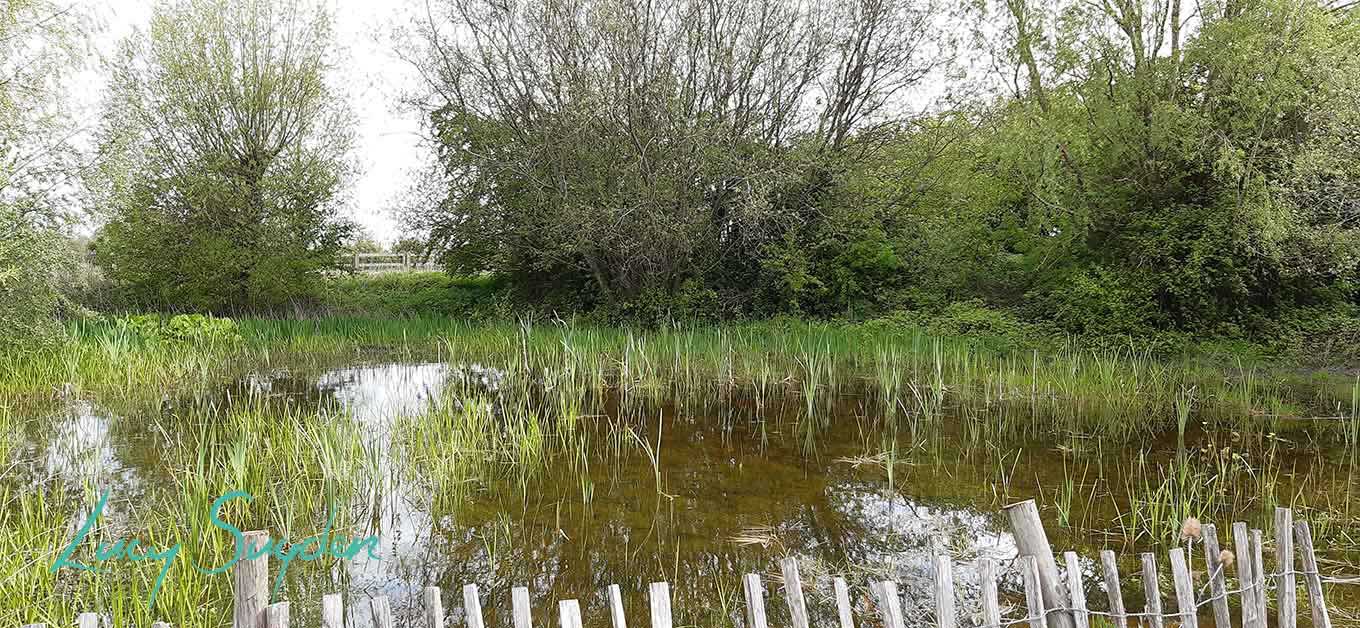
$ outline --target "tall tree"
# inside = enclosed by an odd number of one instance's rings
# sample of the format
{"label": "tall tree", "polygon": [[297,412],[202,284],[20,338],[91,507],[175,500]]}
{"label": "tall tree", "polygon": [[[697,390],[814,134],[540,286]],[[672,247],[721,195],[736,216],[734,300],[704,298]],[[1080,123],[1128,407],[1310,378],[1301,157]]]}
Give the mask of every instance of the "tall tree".
{"label": "tall tree", "polygon": [[100,261],[141,300],[166,306],[212,309],[272,307],[306,295],[321,272],[340,266],[339,251],[352,226],[339,218],[341,190],[351,169],[347,156],[352,143],[350,115],[342,97],[328,81],[337,60],[328,11],[320,4],[302,0],[170,0],[157,5],[148,32],[131,35],[112,64],[101,147],[103,164],[91,184],[110,220],[96,245]]}

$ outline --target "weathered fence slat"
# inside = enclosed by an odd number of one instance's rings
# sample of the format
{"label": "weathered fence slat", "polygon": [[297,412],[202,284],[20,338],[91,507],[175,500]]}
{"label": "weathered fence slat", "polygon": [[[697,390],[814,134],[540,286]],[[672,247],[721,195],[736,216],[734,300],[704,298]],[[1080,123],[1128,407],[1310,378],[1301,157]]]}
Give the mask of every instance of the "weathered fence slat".
{"label": "weathered fence slat", "polygon": [[465,619],[469,628],[484,628],[484,622],[478,587],[476,584],[468,584],[463,587],[463,599],[464,603]]}
{"label": "weathered fence slat", "polygon": [[652,624],[652,628],[672,628],[672,618],[670,592],[668,582],[652,582],[650,586],[650,593],[649,598]]}
{"label": "weathered fence slat", "polygon": [[905,628],[904,620],[898,595],[896,582],[891,581],[883,581],[871,588],[871,593],[875,594],[885,628]]}
{"label": "weathered fence slat", "polygon": [[395,628],[392,610],[389,598],[385,595],[375,597],[370,599],[370,605],[372,617],[373,628]]}
{"label": "weathered fence slat", "polygon": [[1292,510],[1286,507],[1275,508],[1274,524],[1276,559],[1276,565],[1280,573],[1277,590],[1277,616],[1278,628],[1295,628],[1297,620],[1297,591],[1294,571],[1295,567],[1293,548],[1293,517]]}
{"label": "weathered fence slat", "polygon": [[983,628],[1000,628],[1001,620],[995,561],[985,558],[980,561],[981,593],[981,602],[983,622]]}
{"label": "weathered fence slat", "polygon": [[1077,554],[1073,551],[1066,551],[1064,557],[1067,579],[1068,594],[1073,614],[1073,621],[1077,628],[1090,628],[1089,617],[1079,560]]}
{"label": "weathered fence slat", "polygon": [[784,579],[786,599],[793,628],[809,628],[808,615],[796,558],[789,557],[780,562]]}
{"label": "weathered fence slat", "polygon": [[1307,588],[1313,620],[1313,628],[1328,628],[1332,626],[1323,595],[1322,585],[1312,539],[1310,525],[1305,521],[1300,521],[1295,524],[1296,548],[1302,562],[1302,572]]}
{"label": "weathered fence slat", "polygon": [[848,585],[844,578],[838,577],[833,578],[833,588],[837,605],[839,624],[840,628],[854,628],[853,616],[849,593]]}
{"label": "weathered fence slat", "polygon": [[1210,591],[1216,628],[1232,628],[1231,618],[1227,596],[1225,566],[1221,559],[1221,551],[1215,525],[1205,523],[1202,527],[1202,535],[1206,566],[1210,579]]}
{"label": "weathered fence slat", "polygon": [[[263,612],[269,598],[268,577],[268,553],[253,559],[243,558],[236,563],[233,571],[234,591],[233,628],[260,628],[263,623]],[[250,554],[259,551],[269,539],[268,531],[250,531],[243,534],[245,546]]]}
{"label": "weathered fence slat", "polygon": [[289,628],[290,612],[289,602],[283,601],[266,606],[265,610],[266,624],[267,628]]}
{"label": "weathered fence slat", "polygon": [[612,584],[607,587],[607,598],[610,611],[611,623],[612,628],[626,628],[626,621],[620,587],[616,584]]}
{"label": "weathered fence slat", "polygon": [[1151,628],[1163,628],[1162,609],[1156,560],[1155,554],[1144,552],[1141,556],[1143,581],[1146,598],[1146,609],[1148,624]]}
{"label": "weathered fence slat", "polygon": [[582,628],[582,620],[579,602],[573,599],[559,601],[560,624],[561,628]]}
{"label": "weathered fence slat", "polygon": [[158,621],[151,624],[151,628],[171,628],[171,625],[169,623],[163,622]]}
{"label": "weathered fence slat", "polygon": [[1255,585],[1254,569],[1249,534],[1246,523],[1242,522],[1235,522],[1232,527],[1241,600],[1241,619],[1243,628],[1265,628],[1258,624],[1256,613],[1257,608],[1252,590]]}
{"label": "weathered fence slat", "polygon": [[1021,556],[1020,561],[1023,577],[1027,610],[1027,614],[1031,628],[1047,628],[1048,624],[1042,592],[1041,579],[1037,559],[1033,556]]}
{"label": "weathered fence slat", "polygon": [[27,624],[22,626],[21,628],[46,628],[46,623],[35,623],[33,624]]}
{"label": "weathered fence slat", "polygon": [[422,604],[427,626],[429,628],[442,628],[445,617],[440,589],[436,586],[427,586],[422,591]]}
{"label": "weathered fence slat", "polygon": [[1187,561],[1184,549],[1179,547],[1171,550],[1170,559],[1178,610],[1184,628],[1198,628],[1198,618],[1192,578]]}
{"label": "weathered fence slat", "polygon": [[1128,624],[1125,606],[1123,601],[1117,562],[1116,558],[1112,550],[1102,550],[1100,554],[1103,577],[1105,582],[1111,617],[1112,622],[1116,628],[1127,628]]}
{"label": "weathered fence slat", "polygon": [[[1037,506],[1032,499],[1005,507],[1017,548],[1020,556],[1034,557],[1044,608],[1065,609],[1069,606],[1064,585],[1060,580],[1056,560],[1043,527]],[[1074,628],[1070,613],[1065,611],[1055,612],[1052,618],[1055,628]]]}
{"label": "weathered fence slat", "polygon": [[323,595],[321,607],[321,624],[322,628],[344,628],[343,598],[341,594],[336,593]]}
{"label": "weathered fence slat", "polygon": [[99,616],[95,613],[90,613],[80,613],[77,618],[77,624],[78,628],[99,628]]}
{"label": "weathered fence slat", "polygon": [[526,587],[514,587],[512,590],[512,604],[513,628],[532,628],[531,615],[531,605],[529,592]]}
{"label": "weathered fence slat", "polygon": [[743,585],[746,601],[746,612],[747,628],[768,628],[764,603],[763,588],[758,574],[751,573],[745,575],[743,579]]}
{"label": "weathered fence slat", "polygon": [[952,561],[949,556],[942,555],[935,558],[935,593],[937,628],[955,628],[956,618]]}

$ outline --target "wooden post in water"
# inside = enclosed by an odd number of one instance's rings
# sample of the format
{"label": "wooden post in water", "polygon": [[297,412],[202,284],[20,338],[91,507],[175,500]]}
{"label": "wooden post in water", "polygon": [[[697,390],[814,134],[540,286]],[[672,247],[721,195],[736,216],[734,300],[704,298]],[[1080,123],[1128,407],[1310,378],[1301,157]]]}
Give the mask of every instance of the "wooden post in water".
{"label": "wooden post in water", "polygon": [[1184,628],[1198,628],[1198,616],[1192,579],[1184,549],[1178,547],[1170,551],[1170,559],[1178,610]]}
{"label": "wooden post in water", "polygon": [[268,628],[289,628],[289,602],[284,601],[268,605],[265,610],[266,624]]}
{"label": "wooden post in water", "polygon": [[1159,579],[1155,555],[1151,553],[1145,553],[1141,555],[1142,565],[1142,571],[1146,600],[1145,610],[1148,615],[1148,625],[1152,628],[1163,628],[1162,608],[1160,596]]}
{"label": "wooden post in water", "polygon": [[956,619],[952,562],[948,555],[940,555],[935,557],[935,603],[937,628],[954,628]]}
{"label": "wooden post in water", "polygon": [[389,599],[386,595],[374,597],[370,599],[370,604],[373,628],[395,628],[393,615]]}
{"label": "wooden post in water", "polygon": [[768,628],[764,603],[763,588],[758,574],[750,573],[743,576],[743,586],[746,602],[746,612],[747,628]]}
{"label": "wooden post in water", "polygon": [[578,600],[572,599],[564,600],[559,603],[560,617],[560,624],[561,628],[582,628],[582,620],[580,608]]}
{"label": "wooden post in water", "polygon": [[[269,599],[268,576],[268,552],[257,558],[250,559],[243,556],[234,566],[234,595],[233,628],[265,628],[264,609]],[[243,534],[247,553],[258,552],[269,540],[268,531],[250,531]]]}
{"label": "wooden post in water", "polygon": [[478,588],[476,584],[467,584],[463,588],[465,619],[469,628],[484,628],[484,623]]}
{"label": "wooden post in water", "polygon": [[793,628],[809,628],[807,609],[801,585],[801,581],[796,558],[789,557],[780,562],[784,579],[786,599]]}
{"label": "wooden post in water", "polygon": [[1205,557],[1205,563],[1210,579],[1210,592],[1211,596],[1216,628],[1231,628],[1231,617],[1227,598],[1226,583],[1226,567],[1222,562],[1220,557],[1221,551],[1215,525],[1207,522],[1202,527],[1202,535]]}
{"label": "wooden post in water", "polygon": [[1255,615],[1258,619],[1260,628],[1267,628],[1268,622],[1267,592],[1266,585],[1266,570],[1263,557],[1263,532],[1258,529],[1253,529],[1250,536],[1253,554],[1253,573],[1255,580],[1254,593],[1253,598],[1257,607]]}
{"label": "wooden post in water", "polygon": [[[1027,500],[1005,507],[1016,544],[1020,556],[1030,556],[1034,558],[1039,580],[1039,587],[1045,608],[1060,609],[1068,609],[1068,601],[1064,586],[1060,579],[1056,561],[1042,524],[1037,506],[1033,500]],[[1071,612],[1059,611],[1053,614],[1051,622],[1055,628],[1074,628]]]}
{"label": "wooden post in water", "polygon": [[1077,554],[1073,551],[1068,551],[1063,554],[1067,576],[1068,593],[1073,613],[1073,620],[1076,628],[1090,628],[1089,615],[1087,611],[1086,600],[1080,565]]}
{"label": "wooden post in water", "polygon": [[1001,619],[995,562],[985,557],[980,564],[981,592],[981,601],[983,624],[983,628],[1001,628]]}
{"label": "wooden post in water", "polygon": [[1242,628],[1265,628],[1258,623],[1257,610],[1253,589],[1255,582],[1251,543],[1246,523],[1242,522],[1235,522],[1232,526],[1241,601]]}
{"label": "wooden post in water", "polygon": [[885,628],[905,628],[904,620],[898,595],[896,583],[892,581],[883,581],[871,587],[871,593],[875,594]]}
{"label": "wooden post in water", "polygon": [[1296,628],[1297,618],[1297,591],[1294,571],[1295,567],[1293,548],[1294,530],[1292,510],[1285,507],[1277,507],[1275,511],[1274,526],[1276,553],[1276,564],[1280,574],[1277,592],[1277,616],[1278,628]]}
{"label": "wooden post in water", "polygon": [[445,620],[445,614],[442,603],[441,589],[436,586],[426,586],[422,592],[422,601],[427,628],[442,628]]}
{"label": "wooden post in water", "polygon": [[833,580],[833,588],[837,605],[839,624],[840,628],[854,628],[852,609],[849,594],[848,584],[842,577],[835,577]]}
{"label": "wooden post in water", "polygon": [[514,587],[512,590],[512,604],[513,628],[532,628],[531,613],[531,605],[529,592],[526,587]]}
{"label": "wooden post in water", "polygon": [[652,582],[650,586],[650,593],[649,598],[652,624],[652,628],[672,628],[672,621],[671,602],[668,582]]}
{"label": "wooden post in water", "polygon": [[1332,626],[1323,595],[1322,585],[1312,539],[1310,527],[1307,521],[1300,521],[1295,524],[1296,543],[1302,564],[1302,571],[1308,592],[1313,621],[1313,628],[1328,628]]}
{"label": "wooden post in water", "polygon": [[[1112,550],[1102,550],[1100,554],[1103,577],[1106,587],[1112,622],[1116,628],[1127,628],[1128,624],[1125,606],[1123,600],[1117,562],[1116,558]],[[1223,628],[1231,628],[1229,624]]]}
{"label": "wooden post in water", "polygon": [[1048,628],[1048,623],[1042,591],[1042,584],[1037,559],[1033,556],[1023,555],[1018,558],[1022,572],[1025,592],[1027,615],[1031,628]]}
{"label": "wooden post in water", "polygon": [[627,628],[620,587],[616,584],[612,584],[607,587],[607,597],[610,610],[611,622],[612,628]]}
{"label": "wooden post in water", "polygon": [[322,628],[344,628],[343,598],[341,594],[327,594],[322,597],[321,616],[321,624]]}

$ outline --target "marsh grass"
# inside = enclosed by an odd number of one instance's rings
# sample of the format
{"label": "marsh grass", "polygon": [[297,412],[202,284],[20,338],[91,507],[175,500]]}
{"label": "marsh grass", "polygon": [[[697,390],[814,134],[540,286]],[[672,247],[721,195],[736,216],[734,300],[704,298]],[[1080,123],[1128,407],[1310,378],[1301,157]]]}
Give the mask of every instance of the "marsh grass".
{"label": "marsh grass", "polygon": [[[229,490],[248,490],[257,501],[232,504],[225,515],[243,528],[266,528],[294,539],[319,530],[333,511],[338,529],[354,537],[374,528],[383,515],[373,504],[395,487],[429,498],[431,512],[451,512],[504,481],[527,496],[534,482],[547,472],[566,475],[584,510],[600,500],[601,467],[631,456],[649,468],[659,510],[674,507],[663,466],[668,456],[665,413],[717,417],[725,432],[750,428],[763,446],[789,433],[807,458],[815,458],[829,430],[856,428],[833,422],[852,406],[865,451],[856,466],[881,469],[888,492],[921,487],[911,471],[915,457],[974,461],[998,502],[1044,490],[1062,525],[1078,529],[1112,523],[1121,541],[1133,545],[1173,543],[1184,518],[1264,511],[1277,502],[1314,512],[1348,513],[1354,497],[1323,497],[1305,489],[1282,495],[1277,431],[1299,440],[1349,447],[1352,464],[1360,434],[1360,381],[1302,380],[1239,362],[1228,367],[1188,357],[1161,361],[1138,347],[1093,351],[1070,345],[1051,354],[994,352],[962,340],[867,327],[782,322],[721,327],[674,327],[650,331],[520,322],[480,324],[443,320],[382,321],[334,318],[302,321],[241,320],[241,341],[190,345],[154,341],[116,324],[74,324],[69,343],[34,356],[0,358],[0,466],[24,455],[22,441],[34,414],[19,407],[65,399],[93,399],[108,407],[153,408],[157,451],[174,482],[98,530],[101,539],[128,532],[194,539],[199,561],[217,565],[230,555],[229,538],[205,525],[212,501]],[[24,598],[45,600],[40,606],[0,606],[0,624],[69,623],[75,599],[108,610],[119,624],[167,620],[178,626],[221,625],[227,618],[200,610],[229,608],[230,582],[176,565],[154,610],[144,608],[154,570],[128,567],[124,578],[49,577],[55,545],[34,539],[64,539],[95,496],[91,477],[67,485],[48,477],[0,484],[0,571]],[[305,405],[254,392],[223,400],[220,390],[245,374],[284,368],[305,372],[331,364],[390,359],[449,362],[456,370],[448,385],[424,408],[379,423],[364,423],[334,404]],[[1063,443],[1062,482],[1035,490],[1022,475],[1020,443],[1036,439]],[[1174,431],[1177,457],[1105,463],[1107,451]],[[1345,529],[1348,514],[1338,514],[1317,531],[1319,537]],[[507,551],[502,535],[487,533],[487,554]],[[719,599],[733,591],[727,583],[711,583]],[[1093,503],[1101,491],[1110,493],[1109,504]]]}

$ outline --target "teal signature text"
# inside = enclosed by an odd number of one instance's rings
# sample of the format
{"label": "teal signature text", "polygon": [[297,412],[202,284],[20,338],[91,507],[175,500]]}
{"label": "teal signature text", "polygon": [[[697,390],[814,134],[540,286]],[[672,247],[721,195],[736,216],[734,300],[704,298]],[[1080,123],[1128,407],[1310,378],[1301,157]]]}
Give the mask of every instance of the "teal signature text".
{"label": "teal signature text", "polygon": [[[215,500],[209,514],[211,524],[234,537],[235,551],[232,558],[222,565],[210,568],[204,567],[191,560],[190,564],[201,573],[212,575],[226,572],[242,559],[253,560],[270,555],[280,561],[277,575],[271,596],[276,595],[284,580],[288,567],[293,560],[312,561],[330,556],[344,560],[352,560],[365,550],[368,558],[378,559],[379,538],[375,536],[348,539],[331,533],[334,516],[330,514],[321,533],[293,544],[286,539],[265,538],[262,542],[249,543],[246,533],[219,517],[223,506],[232,500],[243,499],[248,503],[254,498],[245,491],[232,491]],[[111,494],[106,490],[73,538],[49,569],[54,574],[64,567],[99,574],[99,563],[118,561],[138,562],[159,561],[160,571],[149,594],[148,605],[152,606],[171,567],[180,554],[181,543],[159,550],[137,539],[117,539],[111,542],[100,542],[96,545],[92,564],[77,562],[73,557],[94,528]]]}

